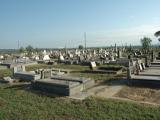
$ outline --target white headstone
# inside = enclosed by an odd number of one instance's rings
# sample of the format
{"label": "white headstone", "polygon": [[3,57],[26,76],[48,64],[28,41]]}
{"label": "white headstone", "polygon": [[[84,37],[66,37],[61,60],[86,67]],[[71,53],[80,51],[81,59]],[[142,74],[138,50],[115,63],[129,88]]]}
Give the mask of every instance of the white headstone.
{"label": "white headstone", "polygon": [[141,64],[139,64],[139,68],[141,72],[143,70]]}
{"label": "white headstone", "polygon": [[45,61],[46,60],[50,60],[50,59],[49,55],[44,55],[43,60]]}
{"label": "white headstone", "polygon": [[114,56],[111,56],[111,61],[115,61]]}
{"label": "white headstone", "polygon": [[45,51],[44,49],[43,54],[46,55],[46,50]]}
{"label": "white headstone", "polygon": [[60,61],[64,61],[64,58],[61,54],[60,57]]}
{"label": "white headstone", "polygon": [[143,70],[145,70],[145,64],[143,63],[141,63]]}
{"label": "white headstone", "polygon": [[69,57],[72,58],[73,58],[73,54],[69,54]]}
{"label": "white headstone", "polygon": [[90,62],[91,66],[92,69],[96,68],[96,63],[94,62]]}

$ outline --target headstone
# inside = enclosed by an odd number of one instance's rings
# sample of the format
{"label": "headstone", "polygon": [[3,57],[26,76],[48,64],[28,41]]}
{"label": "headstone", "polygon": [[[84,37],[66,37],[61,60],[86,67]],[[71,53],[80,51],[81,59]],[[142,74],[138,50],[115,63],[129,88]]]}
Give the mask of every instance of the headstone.
{"label": "headstone", "polygon": [[137,54],[138,53],[134,52],[134,56],[137,56]]}
{"label": "headstone", "polygon": [[122,56],[122,54],[120,50],[118,50],[118,58],[121,58]]}
{"label": "headstone", "polygon": [[160,59],[160,53],[159,51],[158,56]]}
{"label": "headstone", "polygon": [[141,64],[139,64],[139,70],[142,71],[143,71]]}
{"label": "headstone", "polygon": [[69,58],[73,58],[73,54],[70,53],[69,56]]}
{"label": "headstone", "polygon": [[88,54],[87,53],[86,60],[90,60],[91,56]]}
{"label": "headstone", "polygon": [[47,53],[45,49],[43,52],[43,55],[47,55],[45,54]]}
{"label": "headstone", "polygon": [[17,66],[17,72],[19,72],[23,71],[22,68],[22,66]]}
{"label": "headstone", "polygon": [[82,52],[83,56],[85,53],[85,51],[83,49]]}
{"label": "headstone", "polygon": [[94,62],[90,62],[90,67],[92,70],[96,68],[96,65],[95,60]]}
{"label": "headstone", "polygon": [[64,61],[64,58],[61,54],[60,57],[60,61]]}
{"label": "headstone", "polygon": [[74,63],[74,64],[78,65],[79,64],[79,60],[75,60]]}
{"label": "headstone", "polygon": [[145,70],[145,64],[143,63],[141,63],[142,69]]}
{"label": "headstone", "polygon": [[13,73],[14,73],[18,72],[17,67],[14,67],[13,69]]}
{"label": "headstone", "polygon": [[155,59],[154,51],[152,50],[151,59],[153,63]]}
{"label": "headstone", "polygon": [[96,55],[96,51],[94,49],[93,53],[94,57]]}
{"label": "headstone", "polygon": [[44,78],[51,78],[52,75],[52,71],[50,70],[44,70]]}
{"label": "headstone", "polygon": [[83,55],[79,56],[79,62],[81,62],[85,59],[84,58]]}
{"label": "headstone", "polygon": [[114,56],[111,56],[111,61],[115,61]]}
{"label": "headstone", "polygon": [[117,45],[115,43],[115,52],[117,52]]}
{"label": "headstone", "polygon": [[50,60],[50,59],[49,55],[44,55],[43,58],[44,61]]}
{"label": "headstone", "polygon": [[128,66],[127,75],[127,79],[130,80],[131,78],[131,69],[130,62],[128,62]]}
{"label": "headstone", "polygon": [[132,64],[135,68],[136,64],[136,61],[132,61]]}
{"label": "headstone", "polygon": [[41,79],[44,79],[44,70],[41,70]]}
{"label": "headstone", "polygon": [[109,55],[109,52],[107,51],[106,50],[104,54],[107,56]]}
{"label": "headstone", "polygon": [[134,74],[139,75],[140,70],[139,72],[139,65],[137,60],[136,62],[135,71],[136,73]]}
{"label": "headstone", "polygon": [[149,59],[147,55],[145,58],[145,66],[148,67],[149,67]]}
{"label": "headstone", "polygon": [[15,72],[13,73],[25,71],[25,66],[23,64],[22,66],[18,65],[20,66],[16,66],[13,68],[13,72]]}
{"label": "headstone", "polygon": [[22,71],[26,71],[25,68],[24,64],[23,66],[22,64]]}
{"label": "headstone", "polygon": [[131,59],[131,55],[128,55],[128,59]]}

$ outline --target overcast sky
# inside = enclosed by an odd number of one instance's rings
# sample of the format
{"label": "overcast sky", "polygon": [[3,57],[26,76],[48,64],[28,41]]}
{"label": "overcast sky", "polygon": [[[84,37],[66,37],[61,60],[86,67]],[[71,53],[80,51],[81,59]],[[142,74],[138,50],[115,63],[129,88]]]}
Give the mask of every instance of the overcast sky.
{"label": "overcast sky", "polygon": [[113,45],[116,43],[119,45],[124,45],[128,44],[139,45],[140,43],[140,39],[145,36],[152,38],[154,44],[158,44],[157,38],[154,37],[154,32],[160,29],[160,17],[159,13],[160,9],[160,0],[0,0],[0,48],[18,48],[18,39],[20,42],[20,46],[24,46],[31,45],[34,47],[43,48],[58,48],[66,46],[69,47],[76,47],[80,44],[84,44],[84,31],[87,35],[87,46],[108,46]]}

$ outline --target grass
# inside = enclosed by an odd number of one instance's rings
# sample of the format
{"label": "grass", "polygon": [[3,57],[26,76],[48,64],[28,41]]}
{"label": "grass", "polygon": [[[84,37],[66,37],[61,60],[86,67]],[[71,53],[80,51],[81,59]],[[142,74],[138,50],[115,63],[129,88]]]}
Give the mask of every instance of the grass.
{"label": "grass", "polygon": [[64,119],[71,120],[69,119],[90,120],[94,119],[97,120],[102,120],[106,119],[115,120],[115,119],[120,120],[153,120],[160,119],[160,108],[158,107],[154,107],[135,104],[136,103],[118,101],[112,100],[106,100],[94,98],[89,98],[83,101],[78,101],[67,99],[69,98],[50,97],[37,93],[26,90],[26,86],[22,85],[17,86],[1,85],[0,88],[0,120],[52,120],[56,119],[59,120]]}
{"label": "grass", "polygon": [[3,69],[5,70],[0,70],[0,79],[7,76],[11,76],[12,74],[12,69]]}

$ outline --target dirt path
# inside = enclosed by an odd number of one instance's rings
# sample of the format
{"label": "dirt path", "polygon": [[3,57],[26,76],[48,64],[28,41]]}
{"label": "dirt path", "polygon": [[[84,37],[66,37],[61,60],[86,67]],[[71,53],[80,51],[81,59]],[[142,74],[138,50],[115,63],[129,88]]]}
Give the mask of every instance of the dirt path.
{"label": "dirt path", "polygon": [[119,92],[123,87],[122,85],[118,85],[114,86],[108,86],[102,91],[95,94],[95,96],[105,98],[110,98]]}
{"label": "dirt path", "polygon": [[124,87],[124,82],[126,81],[120,80],[114,80],[114,81],[108,84],[104,84],[96,86],[87,90],[87,91],[79,93],[80,94],[73,95],[69,97],[69,98],[82,100],[86,98],[86,97],[93,96],[107,98],[109,98],[113,96],[117,93]]}

